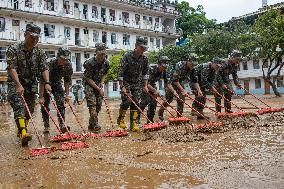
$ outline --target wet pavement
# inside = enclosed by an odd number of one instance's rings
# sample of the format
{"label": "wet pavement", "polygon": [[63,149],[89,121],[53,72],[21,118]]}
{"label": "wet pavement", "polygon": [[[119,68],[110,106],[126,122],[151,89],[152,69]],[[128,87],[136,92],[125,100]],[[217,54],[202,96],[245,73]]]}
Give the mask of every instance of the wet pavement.
{"label": "wet pavement", "polygon": [[[67,151],[59,151],[33,158],[29,157],[29,148],[40,148],[35,136],[27,148],[22,148],[16,136],[16,131],[12,113],[10,109],[8,113],[0,112],[0,160],[1,164],[0,181],[0,188],[192,188],[196,189],[219,188],[284,188],[284,131],[283,126],[284,112],[269,114],[256,117],[239,118],[230,120],[224,120],[224,125],[217,129],[197,131],[188,129],[189,125],[172,125],[164,129],[147,133],[136,133],[130,132],[129,136],[120,138],[109,138],[87,139],[86,142],[90,143],[90,148]],[[87,130],[88,116],[88,111],[84,104],[75,108],[80,121]],[[66,123],[78,134],[80,129],[70,109],[67,107]],[[112,129],[105,108],[103,108],[99,118],[104,130]],[[274,107],[283,107],[284,98],[274,98],[267,95],[265,101]],[[34,115],[34,122],[40,133],[42,133],[43,125],[38,105]],[[119,101],[110,101],[113,121],[116,119],[119,105]],[[48,141],[48,136],[40,135],[44,146],[59,146]],[[238,99],[233,99],[236,103],[247,111],[255,111]],[[52,124],[51,135],[57,135],[56,130]],[[185,116],[190,116],[190,109],[186,107]],[[213,116],[212,112],[206,109],[206,115]],[[251,101],[260,106],[256,101],[249,97]],[[56,113],[53,109],[52,114],[55,119]],[[31,124],[28,129],[33,132]],[[209,103],[210,107],[214,105]]]}

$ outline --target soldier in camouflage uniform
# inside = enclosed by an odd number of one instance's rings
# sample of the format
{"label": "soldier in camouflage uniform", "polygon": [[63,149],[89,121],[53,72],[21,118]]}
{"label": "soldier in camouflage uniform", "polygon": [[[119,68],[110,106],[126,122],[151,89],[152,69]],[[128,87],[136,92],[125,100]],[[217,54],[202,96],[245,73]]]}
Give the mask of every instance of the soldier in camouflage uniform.
{"label": "soldier in camouflage uniform", "polygon": [[[230,103],[232,95],[233,88],[229,77],[232,74],[233,79],[234,83],[237,87],[241,87],[239,79],[237,73],[239,61],[241,60],[241,53],[238,51],[233,51],[229,60],[223,63],[218,73],[216,80],[216,89],[218,90],[219,94],[223,94],[224,96],[227,100],[224,100],[225,113],[226,112],[231,113],[231,103]],[[221,100],[223,98],[219,96],[221,95],[215,95],[215,99],[216,103],[221,104]],[[216,111],[221,112],[221,107],[217,105],[216,106]],[[228,88],[229,90],[226,89]]]}
{"label": "soldier in camouflage uniform", "polygon": [[[180,99],[184,101],[185,99],[186,92],[184,89],[184,84],[182,83],[187,82],[192,83],[195,87],[199,96],[203,96],[198,83],[197,82],[194,66],[197,65],[196,55],[192,54],[189,56],[182,57],[183,61],[178,62],[177,64],[171,67],[169,71],[170,79],[170,83],[169,87],[166,88],[166,99],[169,104],[173,101],[174,95],[179,96]],[[181,100],[177,100],[177,109],[179,113],[177,116],[182,116],[184,104]],[[158,112],[159,119],[162,121],[164,120],[163,114],[165,109],[161,106]],[[165,101],[162,106],[167,107],[168,105]]]}
{"label": "soldier in camouflage uniform", "polygon": [[136,119],[138,115],[138,110],[134,104],[129,100],[127,96],[123,95],[126,93],[130,95],[134,101],[138,104],[140,100],[142,89],[146,92],[148,92],[147,83],[148,85],[148,58],[144,54],[147,48],[147,42],[142,38],[137,38],[134,51],[129,51],[122,57],[121,62],[119,68],[119,72],[118,76],[121,92],[122,103],[120,105],[119,116],[117,120],[118,126],[124,129],[126,128],[125,118],[126,112],[130,105],[130,130],[136,132],[134,131],[139,131],[139,127],[136,124]]}
{"label": "soldier in camouflage uniform", "polygon": [[[65,120],[65,110],[64,101],[68,101],[69,100],[68,96],[71,83],[72,82],[71,77],[73,73],[72,64],[71,66],[70,60],[69,62],[71,52],[68,49],[64,48],[59,48],[58,50],[57,57],[54,58],[48,61],[49,70],[50,82],[52,90],[52,93],[56,102],[56,104],[63,119]],[[42,106],[41,110],[42,116],[44,123],[44,132],[45,134],[49,133],[49,117],[47,113]],[[50,96],[48,93],[44,93],[44,105],[47,109],[49,112]],[[66,128],[64,127],[63,122],[59,115],[57,115],[60,128],[60,130],[64,133],[66,132]],[[64,80],[64,88],[63,90],[62,83],[62,77]]]}
{"label": "soldier in camouflage uniform", "polygon": [[82,87],[80,83],[80,81],[76,81],[78,82],[72,86],[73,94],[75,98],[74,101],[73,105],[75,105],[77,103],[79,105],[80,105],[79,102],[78,94],[79,95],[78,93],[79,91]]}
{"label": "soldier in camouflage uniform", "polygon": [[87,107],[88,105],[90,115],[89,124],[89,130],[97,131],[101,129],[101,128],[98,123],[98,113],[100,112],[104,95],[104,81],[107,73],[109,69],[109,63],[107,59],[106,58],[106,48],[105,44],[101,43],[97,43],[96,46],[96,56],[86,61],[85,60],[84,67],[85,71],[84,72],[83,83],[84,87],[84,91],[87,102]]}
{"label": "soldier in camouflage uniform", "polygon": [[30,117],[28,113],[22,100],[21,95],[23,95],[26,100],[32,114],[34,110],[36,94],[38,93],[38,82],[40,79],[40,101],[43,102],[43,93],[45,89],[51,92],[51,89],[49,81],[49,77],[48,66],[46,62],[46,55],[37,45],[39,38],[41,30],[39,26],[32,24],[27,24],[25,34],[24,33],[25,39],[23,42],[19,42],[10,46],[7,51],[7,64],[8,78],[7,82],[8,88],[8,100],[13,109],[14,113],[14,117],[18,130],[18,135],[21,139],[22,145],[27,145],[31,139],[31,135],[27,134],[27,127]]}
{"label": "soldier in camouflage uniform", "polygon": [[195,101],[193,101],[192,106],[195,110],[197,110],[200,114],[196,114],[193,110],[191,115],[196,115],[198,120],[199,119],[204,119],[204,116],[203,116],[199,115],[202,114],[203,115],[203,112],[204,106],[200,105],[206,103],[206,92],[208,91],[214,93],[212,94],[216,94],[217,91],[214,86],[216,77],[216,73],[217,73],[221,65],[221,59],[216,58],[211,62],[197,65],[195,68],[198,81],[200,88],[203,94],[203,96],[198,96],[195,86],[191,86],[192,91],[195,96]]}
{"label": "soldier in camouflage uniform", "polygon": [[[159,59],[158,64],[154,64],[150,65],[149,70],[149,74],[148,87],[150,95],[152,95],[152,96],[151,98],[149,95],[143,91],[142,93],[140,105],[141,110],[143,111],[148,104],[147,118],[152,122],[154,117],[157,105],[157,101],[156,100],[152,98],[153,97],[156,97],[160,95],[157,89],[156,82],[163,78],[166,87],[168,83],[168,75],[166,71],[168,61],[171,60],[166,56],[161,56]],[[137,123],[140,123],[140,118],[141,114],[140,112],[137,118]]]}

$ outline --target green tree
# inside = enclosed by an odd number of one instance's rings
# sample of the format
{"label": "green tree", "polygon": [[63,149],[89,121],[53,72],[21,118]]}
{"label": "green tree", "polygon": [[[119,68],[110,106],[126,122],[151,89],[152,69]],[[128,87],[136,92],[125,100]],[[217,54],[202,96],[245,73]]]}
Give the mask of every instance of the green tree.
{"label": "green tree", "polygon": [[216,21],[215,20],[211,20],[207,18],[202,6],[201,5],[197,6],[197,8],[196,9],[190,6],[188,2],[184,1],[178,4],[177,5],[177,10],[181,13],[181,17],[177,19],[177,28],[179,28],[183,30],[183,37],[185,38],[192,35],[196,33],[201,33],[207,28],[214,26]]}
{"label": "green tree", "polygon": [[263,59],[263,62],[268,62],[268,67],[269,68],[265,68],[267,65],[263,64],[262,68],[263,76],[266,82],[268,82],[271,86],[275,95],[277,96],[281,96],[277,89],[276,84],[276,79],[280,76],[280,72],[284,65],[282,58],[284,54],[284,16],[280,10],[270,10],[264,14],[259,17],[254,24],[252,29],[251,36],[255,39],[251,46],[256,47],[254,53],[255,56],[260,59]]}
{"label": "green tree", "polygon": [[118,69],[120,61],[120,60],[125,53],[125,51],[121,51],[120,54],[114,55],[111,56],[109,60],[110,66],[110,68],[107,74],[105,82],[107,83],[108,81],[112,81],[116,79],[117,79]]}

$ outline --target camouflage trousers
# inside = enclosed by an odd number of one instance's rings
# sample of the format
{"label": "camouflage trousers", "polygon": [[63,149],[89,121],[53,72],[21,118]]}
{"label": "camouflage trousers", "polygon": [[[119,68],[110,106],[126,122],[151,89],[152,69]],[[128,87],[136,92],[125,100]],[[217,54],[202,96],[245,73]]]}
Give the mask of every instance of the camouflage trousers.
{"label": "camouflage trousers", "polygon": [[[219,105],[215,105],[216,110],[217,112],[221,112],[221,106],[218,106],[221,105],[222,97],[220,96],[221,94],[222,96],[223,94],[226,99],[226,100],[224,99],[224,107],[226,112],[231,111],[231,100],[233,93],[219,85],[215,86],[216,89],[217,90],[220,95],[219,95],[215,95],[215,102]],[[232,87],[231,83],[226,83],[226,86],[232,91],[233,91],[233,87]]]}
{"label": "camouflage trousers", "polygon": [[[139,102],[141,97],[142,87],[141,85],[124,83],[124,85],[126,89],[127,92],[136,104],[139,105]],[[130,106],[130,110],[138,110],[138,109],[131,101],[126,95],[122,94],[121,95],[121,99],[122,101],[120,105],[120,109],[123,110],[127,110]]]}
{"label": "camouflage trousers", "polygon": [[193,109],[194,109],[199,112],[202,113],[204,108],[204,106],[206,102],[206,89],[201,87],[201,89],[200,87],[202,94],[203,92],[203,96],[200,97],[200,95],[199,97],[196,89],[194,86],[191,86],[192,93],[195,95],[195,101],[193,101],[192,105]]}
{"label": "camouflage trousers", "polygon": [[[63,119],[64,121],[65,119],[65,113],[64,96],[64,90],[61,84],[62,83],[57,83],[59,84],[51,84],[52,92],[55,101],[58,109]],[[48,109],[46,110],[50,111],[49,105],[51,100],[49,94],[45,92],[44,95],[44,106]],[[49,118],[48,113],[43,109],[45,108],[41,107],[41,111],[43,120],[45,123],[49,123]],[[59,114],[57,114],[59,124],[63,124],[63,122],[61,119]]]}
{"label": "camouflage trousers", "polygon": [[[173,87],[181,100],[177,99],[177,109],[178,113],[177,116],[181,116],[183,114],[184,104],[185,96],[182,95],[180,90],[174,85],[173,86]],[[166,88],[165,90],[165,94],[166,100],[169,104],[173,101],[174,97],[174,94],[171,92]],[[168,105],[165,101],[163,104],[164,107],[167,107]],[[160,110],[164,110],[164,109],[162,106]],[[181,84],[183,88],[185,87]]]}
{"label": "camouflage trousers", "polygon": [[74,92],[73,94],[75,98],[73,104],[74,105],[77,103],[79,106],[79,97],[78,96],[79,94]]}
{"label": "camouflage trousers", "polygon": [[91,87],[89,85],[85,85],[84,87],[84,91],[87,102],[87,104],[89,111],[90,116],[89,121],[89,125],[94,125],[98,124],[98,115],[101,109],[103,97],[99,95],[99,93]]}
{"label": "camouflage trousers", "polygon": [[[20,129],[18,118],[24,118],[28,120],[30,119],[30,117],[27,110],[21,97],[17,92],[15,83],[9,82],[8,84],[7,82],[8,88],[8,95],[7,97],[10,104],[13,110],[14,114],[14,118],[18,129]],[[37,89],[35,86],[23,86],[24,88],[24,95],[23,95],[26,101],[28,106],[31,113],[32,114],[33,114],[35,105],[35,101],[36,97]]]}
{"label": "camouflage trousers", "polygon": [[[153,117],[154,118],[157,105],[157,101],[151,97],[147,93],[143,92],[142,91],[140,106],[140,107],[143,112],[147,105],[148,106],[147,115],[148,118],[152,121],[153,121]],[[150,93],[154,98],[154,94],[150,92]]]}

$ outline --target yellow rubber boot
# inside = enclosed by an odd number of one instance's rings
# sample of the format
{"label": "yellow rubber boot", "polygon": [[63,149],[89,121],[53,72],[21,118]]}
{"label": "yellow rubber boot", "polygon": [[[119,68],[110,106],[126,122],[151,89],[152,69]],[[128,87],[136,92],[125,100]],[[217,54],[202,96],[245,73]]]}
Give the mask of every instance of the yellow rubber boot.
{"label": "yellow rubber boot", "polygon": [[130,130],[134,132],[136,132],[140,130],[140,129],[137,125],[136,120],[138,116],[138,114],[137,110],[130,110]]}
{"label": "yellow rubber boot", "polygon": [[24,146],[28,145],[28,142],[32,139],[30,135],[27,132],[26,128],[26,124],[28,120],[24,120],[26,119],[22,117],[18,117],[19,127],[20,125],[21,137],[20,135],[22,146]]}
{"label": "yellow rubber boot", "polygon": [[126,129],[125,117],[126,115],[126,110],[121,110],[120,108],[119,112],[119,116],[117,120],[117,124],[118,124],[120,128],[125,129]]}

